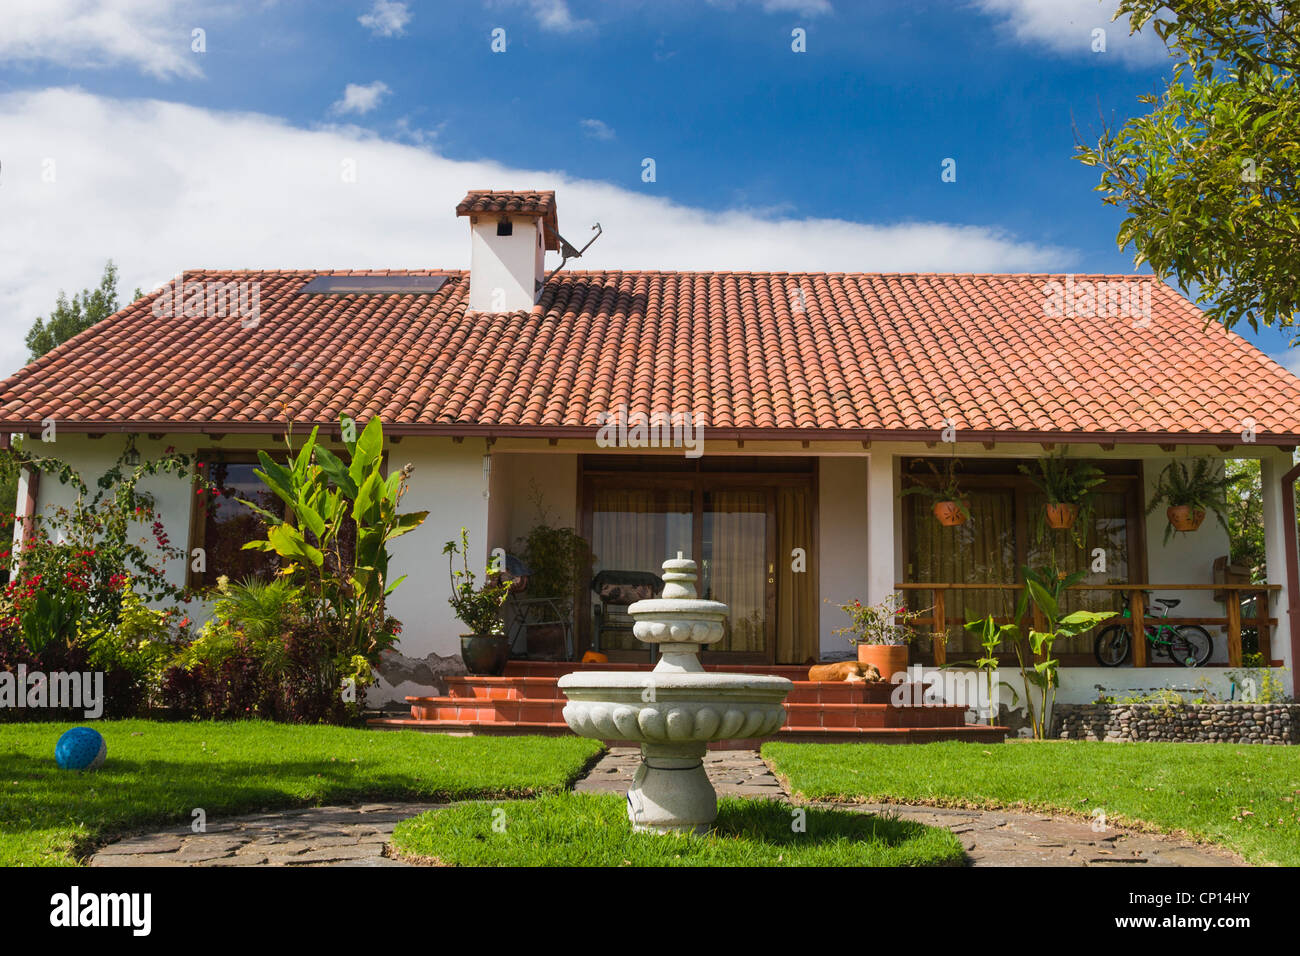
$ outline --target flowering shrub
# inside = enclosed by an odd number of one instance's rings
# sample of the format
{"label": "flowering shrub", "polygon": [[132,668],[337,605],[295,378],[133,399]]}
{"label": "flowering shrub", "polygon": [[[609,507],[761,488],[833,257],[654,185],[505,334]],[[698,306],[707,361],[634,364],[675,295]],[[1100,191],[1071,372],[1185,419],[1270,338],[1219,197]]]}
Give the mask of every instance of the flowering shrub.
{"label": "flowering shrub", "polygon": [[916,631],[912,626],[913,622],[927,614],[928,610],[909,611],[900,593],[893,593],[885,600],[874,605],[864,605],[859,601],[838,605],[851,619],[850,625],[835,629],[833,633],[846,635],[850,645],[901,645],[911,642],[916,636]]}
{"label": "flowering shrub", "polygon": [[0,630],[19,630],[25,643],[37,652],[53,641],[71,647],[76,643],[79,623],[87,620],[100,629],[117,624],[122,612],[124,588],[129,577],[137,594],[149,601],[189,602],[190,593],[165,579],[165,563],[183,558],[185,553],[172,545],[157,514],[154,498],[136,487],[143,477],[165,473],[184,478],[190,471],[190,459],[169,449],[162,457],[127,469],[122,458],[98,479],[93,493],[78,473],[58,459],[9,451],[7,467],[28,467],[53,476],[76,491],[73,503],[34,514],[0,600]]}

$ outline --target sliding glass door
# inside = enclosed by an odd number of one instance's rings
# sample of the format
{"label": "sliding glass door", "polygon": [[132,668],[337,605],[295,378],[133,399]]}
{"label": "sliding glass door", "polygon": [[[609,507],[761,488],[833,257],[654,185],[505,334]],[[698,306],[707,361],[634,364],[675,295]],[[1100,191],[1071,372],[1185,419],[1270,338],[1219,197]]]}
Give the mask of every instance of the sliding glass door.
{"label": "sliding glass door", "polygon": [[[654,653],[634,637],[627,609],[634,601],[661,594],[663,561],[680,555],[697,560],[699,596],[728,604],[730,611],[727,633],[703,655],[706,663],[747,663],[802,662],[815,648],[817,617],[813,490],[809,476],[787,475],[649,473],[629,468],[626,473],[584,473],[584,531],[595,556],[578,644],[599,650],[615,661],[650,661]],[[797,552],[803,558],[778,560],[778,555]]]}

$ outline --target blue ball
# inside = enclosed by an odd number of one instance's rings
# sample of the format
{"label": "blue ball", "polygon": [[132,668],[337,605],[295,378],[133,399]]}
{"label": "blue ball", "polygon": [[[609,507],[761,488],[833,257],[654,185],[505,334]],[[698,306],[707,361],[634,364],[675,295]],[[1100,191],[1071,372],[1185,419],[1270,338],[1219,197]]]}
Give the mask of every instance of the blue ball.
{"label": "blue ball", "polygon": [[76,727],[63,733],[56,744],[55,755],[58,766],[65,770],[96,770],[103,764],[106,757],[106,742],[98,731],[85,727]]}

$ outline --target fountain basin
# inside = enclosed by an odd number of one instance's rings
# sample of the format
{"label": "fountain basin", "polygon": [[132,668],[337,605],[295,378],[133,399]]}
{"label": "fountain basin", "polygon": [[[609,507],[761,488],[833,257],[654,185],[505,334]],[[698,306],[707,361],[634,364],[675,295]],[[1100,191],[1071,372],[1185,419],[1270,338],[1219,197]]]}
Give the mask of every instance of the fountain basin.
{"label": "fountain basin", "polygon": [[782,702],[794,686],[784,678],[762,675],[703,673],[667,673],[657,672],[575,672],[559,678],[558,686],[568,698],[562,715],[572,730],[581,736],[641,743],[673,743],[759,737],[773,733],[784,723],[786,714]]}
{"label": "fountain basin", "polygon": [[634,829],[662,833],[706,832],[717,816],[716,794],[702,764],[709,741],[761,737],[775,732],[785,721],[784,699],[794,687],[788,679],[765,675],[706,673],[698,657],[702,646],[718,642],[725,636],[728,607],[723,603],[696,597],[696,564],[680,555],[663,563],[665,587],[661,598],[641,600],[628,607],[637,639],[660,646],[661,658],[652,672],[575,672],[560,677],[558,686],[568,699],[562,714],[571,730],[583,737],[638,742],[643,756],[627,795],[628,813]]}

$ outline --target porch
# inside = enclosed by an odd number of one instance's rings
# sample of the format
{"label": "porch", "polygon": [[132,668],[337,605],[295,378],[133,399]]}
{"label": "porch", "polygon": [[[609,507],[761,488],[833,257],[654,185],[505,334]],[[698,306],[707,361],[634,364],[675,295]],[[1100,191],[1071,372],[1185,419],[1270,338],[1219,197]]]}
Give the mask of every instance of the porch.
{"label": "porch", "polygon": [[[1120,612],[1132,609],[1124,624],[1135,635],[1166,613],[1160,624],[1204,626],[1215,644],[1208,665],[1239,668],[1248,660],[1289,668],[1294,657],[1290,578],[1295,575],[1294,499],[1282,486],[1294,481],[1289,450],[1244,446],[1208,450],[1213,457],[1259,459],[1264,561],[1254,578],[1225,573],[1231,543],[1212,515],[1198,531],[1164,540],[1164,510],[1144,514],[1159,471],[1174,457],[1206,454],[1205,446],[1077,445],[1071,456],[1096,463],[1105,473],[1094,513],[1076,542],[1067,532],[1035,536],[1033,522],[1045,503],[1018,469],[1051,449],[1039,444],[958,443],[945,453],[937,443],[894,443],[845,451],[845,443],[717,442],[698,460],[676,453],[636,454],[500,443],[492,448],[488,525],[490,547],[511,553],[536,519],[535,500],[542,500],[553,524],[575,527],[591,545],[596,559],[574,597],[573,623],[562,653],[532,654],[521,640],[519,656],[577,658],[594,649],[618,663],[650,663],[650,651],[631,636],[625,605],[653,594],[661,561],[679,552],[701,558],[703,594],[732,606],[733,625],[727,639],[709,653],[707,663],[777,666],[851,657],[853,650],[834,630],[848,621],[836,605],[857,599],[869,604],[901,591],[911,606],[930,610],[921,623],[926,634],[913,645],[912,662],[939,667],[980,656],[977,642],[961,626],[970,613],[1009,620],[1022,585],[1021,567],[1042,567],[1050,557],[1065,571],[1083,570],[1087,577],[1067,595],[1066,606]],[[900,497],[901,490],[923,479],[925,462],[942,456],[960,459],[971,494],[971,520],[958,529],[939,526],[920,497]],[[1057,649],[1064,667],[1098,667],[1090,633]],[[1123,669],[1175,667],[1135,639]],[[1178,602],[1168,613],[1157,601]]]}

